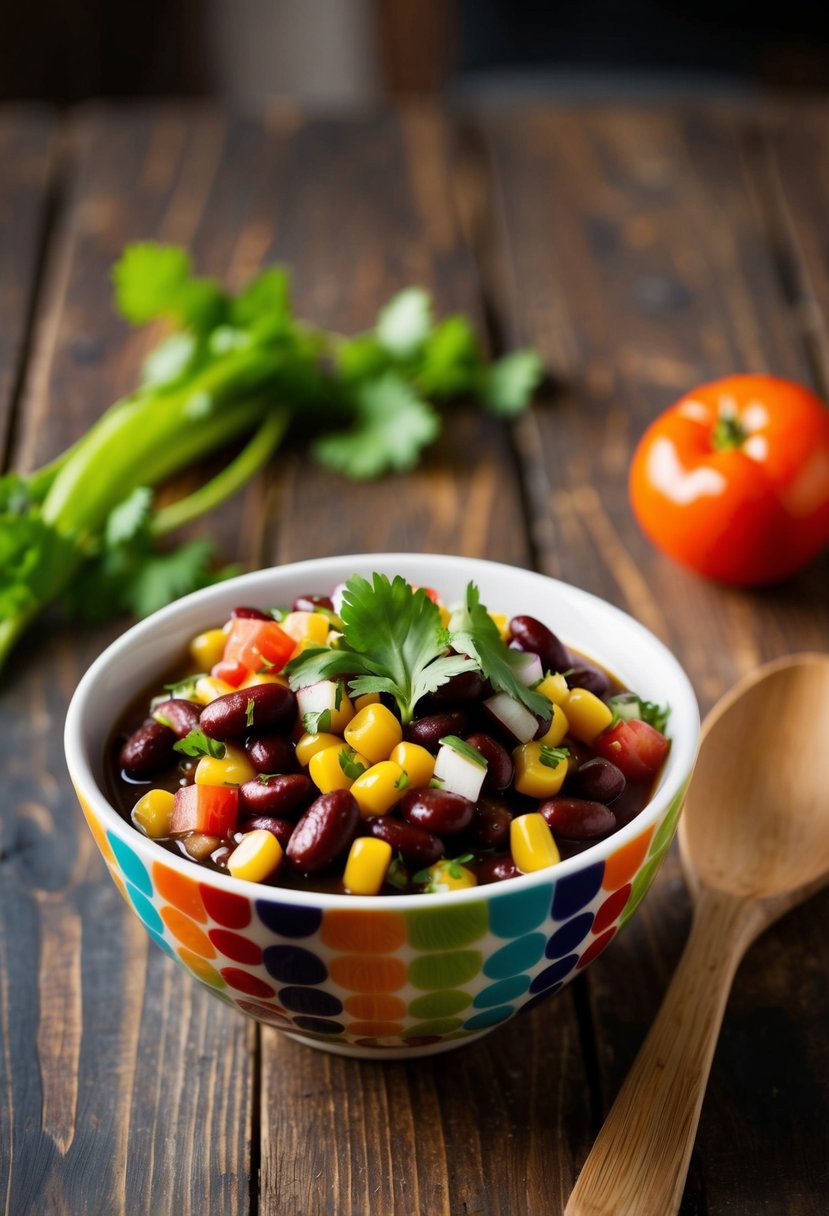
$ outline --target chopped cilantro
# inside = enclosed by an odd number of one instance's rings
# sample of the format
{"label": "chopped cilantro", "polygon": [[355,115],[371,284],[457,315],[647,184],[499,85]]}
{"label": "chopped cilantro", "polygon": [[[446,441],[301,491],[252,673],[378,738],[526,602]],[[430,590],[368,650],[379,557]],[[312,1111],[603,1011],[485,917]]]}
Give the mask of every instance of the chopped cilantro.
{"label": "chopped cilantro", "polygon": [[394,783],[396,789],[405,790],[410,784],[410,779],[408,774],[404,769]]}
{"label": "chopped cilantro", "polygon": [[352,749],[347,747],[342,749],[338,756],[339,764],[345,776],[352,780],[355,780],[367,771],[367,766],[355,759],[357,753]]}
{"label": "chopped cilantro", "polygon": [[542,765],[554,769],[558,767],[560,763],[568,758],[570,754],[569,749],[565,747],[553,747],[542,744],[540,748],[540,761]]}
{"label": "chopped cilantro", "polygon": [[304,714],[302,719],[304,732],[312,735],[327,732],[331,729],[332,716],[330,708],[314,711],[309,711]]}
{"label": "chopped cilantro", "polygon": [[174,744],[174,749],[188,756],[194,757],[207,756],[222,759],[226,753],[225,744],[208,737],[201,728],[195,727],[183,738]]}
{"label": "chopped cilantro", "polygon": [[448,746],[462,757],[479,767],[486,769],[488,766],[488,762],[481,752],[465,741],[454,735],[448,735],[443,737],[439,740],[440,744]]}

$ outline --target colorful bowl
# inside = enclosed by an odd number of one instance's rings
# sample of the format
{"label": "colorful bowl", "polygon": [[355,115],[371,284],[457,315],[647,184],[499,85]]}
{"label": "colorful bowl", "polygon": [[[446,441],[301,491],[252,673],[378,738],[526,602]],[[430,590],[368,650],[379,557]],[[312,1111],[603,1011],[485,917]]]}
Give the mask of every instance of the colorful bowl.
{"label": "colorful bowl", "polygon": [[[517,568],[460,557],[401,554],[336,557],[252,573],[188,596],[132,628],[101,655],[80,682],[67,713],[65,740],[68,767],[86,819],[116,885],[157,944],[219,999],[318,1048],[359,1057],[402,1058],[444,1051],[472,1041],[559,990],[603,951],[639,905],[670,846],[696,753],[700,717],[691,685],[676,660],[654,636],[618,609],[569,585]],[[379,898],[314,893],[261,886],[205,870],[160,848],[125,822],[103,794],[103,754],[112,725],[135,694],[168,669],[196,633],[222,622],[236,604],[284,605],[300,593],[326,593],[354,572],[368,576],[375,570],[437,588],[448,603],[460,598],[469,579],[478,583],[483,601],[492,611],[537,615],[575,649],[598,660],[644,698],[671,705],[671,750],[653,799],[635,819],[616,834],[552,868],[499,883],[450,893]]]}

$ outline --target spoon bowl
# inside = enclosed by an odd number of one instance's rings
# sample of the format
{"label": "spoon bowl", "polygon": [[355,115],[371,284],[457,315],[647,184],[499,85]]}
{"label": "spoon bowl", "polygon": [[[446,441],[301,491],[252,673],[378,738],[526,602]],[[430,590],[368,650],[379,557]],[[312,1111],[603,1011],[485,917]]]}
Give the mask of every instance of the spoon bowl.
{"label": "spoon bowl", "polygon": [[751,674],[718,703],[703,723],[701,746],[680,827],[682,865],[695,903],[690,937],[658,1015],[588,1157],[566,1207],[566,1216],[668,1216],[678,1212],[711,1063],[733,975],[746,949],[766,926],[829,881],[829,654],[801,654],[774,661]]}

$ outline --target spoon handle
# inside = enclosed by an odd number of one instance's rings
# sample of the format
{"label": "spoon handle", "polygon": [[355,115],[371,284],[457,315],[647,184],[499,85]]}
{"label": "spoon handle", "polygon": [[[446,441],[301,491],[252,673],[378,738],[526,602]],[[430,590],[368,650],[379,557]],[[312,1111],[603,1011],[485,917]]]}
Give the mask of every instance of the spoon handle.
{"label": "spoon handle", "polygon": [[660,1010],[587,1159],[565,1210],[565,1216],[670,1216],[679,1210],[708,1075],[733,975],[745,950],[763,926],[762,910],[754,902],[703,887],[699,891],[691,933]]}

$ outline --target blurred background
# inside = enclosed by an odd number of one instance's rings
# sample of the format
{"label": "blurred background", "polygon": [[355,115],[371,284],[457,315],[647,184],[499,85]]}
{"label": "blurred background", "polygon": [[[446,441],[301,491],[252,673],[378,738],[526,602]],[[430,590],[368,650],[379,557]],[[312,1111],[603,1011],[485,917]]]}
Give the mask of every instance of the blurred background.
{"label": "blurred background", "polygon": [[2,0],[0,7],[0,99],[39,99],[65,106],[95,97],[217,97],[245,107],[280,98],[333,107],[366,106],[388,97],[437,94],[502,102],[535,96],[586,99],[754,93],[765,90],[822,91],[829,85],[829,7],[824,0],[793,0],[766,6],[746,0],[624,0],[580,0],[577,4],[538,0]]}

